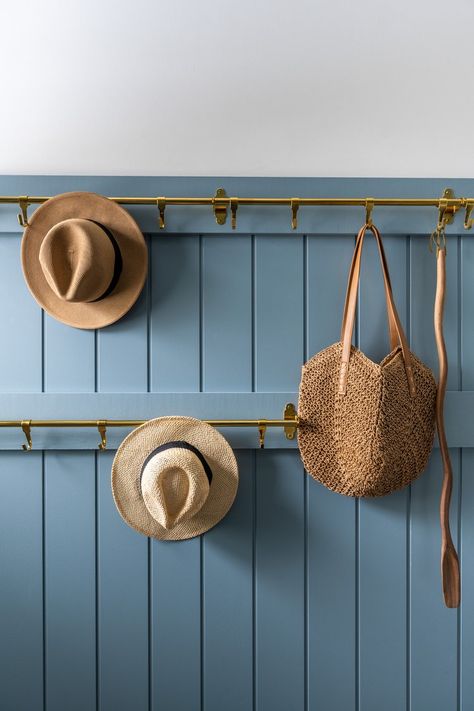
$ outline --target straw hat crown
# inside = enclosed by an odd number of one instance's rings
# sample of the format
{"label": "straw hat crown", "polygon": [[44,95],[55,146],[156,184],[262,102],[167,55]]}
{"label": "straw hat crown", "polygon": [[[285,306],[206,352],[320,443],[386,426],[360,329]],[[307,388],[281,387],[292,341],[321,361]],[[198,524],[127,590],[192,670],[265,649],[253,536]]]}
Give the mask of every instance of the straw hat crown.
{"label": "straw hat crown", "polygon": [[118,511],[127,524],[145,535],[164,540],[182,540],[202,534],[217,524],[226,514],[232,505],[237,491],[239,477],[237,463],[231,447],[218,431],[206,423],[194,418],[170,416],[150,420],[131,432],[119,446],[112,467],[112,491]]}

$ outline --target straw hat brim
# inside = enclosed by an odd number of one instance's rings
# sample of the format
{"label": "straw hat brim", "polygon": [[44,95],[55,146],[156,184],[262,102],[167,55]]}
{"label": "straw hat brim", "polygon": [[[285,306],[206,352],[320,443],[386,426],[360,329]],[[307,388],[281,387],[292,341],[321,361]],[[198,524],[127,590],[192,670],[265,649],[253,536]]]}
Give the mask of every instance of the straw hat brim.
{"label": "straw hat brim", "polygon": [[[21,247],[21,256],[23,272],[30,292],[42,308],[56,319],[68,325],[85,329],[92,329],[104,327],[115,322],[126,314],[136,301],[142,290],[146,279],[148,268],[148,252],[143,234],[130,214],[118,204],[101,195],[88,192],[69,192],[52,197],[34,211],[24,232]],[[98,301],[87,303],[74,303],[63,300],[51,289],[43,273],[39,259],[39,254],[42,243],[49,230],[60,221],[71,218],[81,218],[90,219],[105,225],[113,234],[121,253],[122,261],[122,270],[115,287],[111,293]]]}
{"label": "straw hat brim", "polygon": [[[163,540],[184,540],[204,533],[213,527],[226,515],[233,503],[237,492],[239,478],[237,463],[232,449],[223,436],[214,428],[206,423],[191,417],[168,416],[152,419],[132,431],[121,443],[116,453],[112,467],[111,479],[113,496],[119,513],[127,524],[144,535]],[[212,480],[207,498],[201,509],[191,518],[168,530],[159,524],[151,515],[144,502],[141,489],[141,472],[146,459],[156,448],[169,442],[178,440],[188,442],[199,450],[207,461],[212,472]]]}

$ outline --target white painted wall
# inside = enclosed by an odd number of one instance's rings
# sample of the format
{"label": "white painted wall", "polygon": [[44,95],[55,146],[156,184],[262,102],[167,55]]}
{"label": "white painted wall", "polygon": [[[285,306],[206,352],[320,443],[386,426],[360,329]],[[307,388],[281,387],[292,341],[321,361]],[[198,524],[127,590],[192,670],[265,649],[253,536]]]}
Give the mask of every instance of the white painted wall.
{"label": "white painted wall", "polygon": [[0,0],[0,101],[0,173],[297,176],[395,176],[472,177],[474,172],[473,0],[394,0],[390,2],[379,0],[243,0],[231,2],[224,0],[25,0],[16,3]]}

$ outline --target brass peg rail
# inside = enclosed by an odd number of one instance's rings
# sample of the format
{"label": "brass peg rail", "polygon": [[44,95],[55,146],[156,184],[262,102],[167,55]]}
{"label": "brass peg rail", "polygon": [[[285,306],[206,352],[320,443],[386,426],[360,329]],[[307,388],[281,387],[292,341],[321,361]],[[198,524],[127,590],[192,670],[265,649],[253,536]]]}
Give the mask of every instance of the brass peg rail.
{"label": "brass peg rail", "polygon": [[[25,436],[27,443],[22,445],[23,451],[31,451],[33,447],[31,428],[95,428],[99,431],[100,441],[98,447],[101,451],[107,448],[107,429],[116,427],[129,428],[134,428],[143,424],[148,420],[109,420],[79,419],[75,420],[57,419],[41,420],[0,420],[0,428],[21,428]],[[259,434],[259,445],[263,449],[267,428],[282,427],[286,438],[290,440],[294,440],[299,421],[295,407],[292,403],[288,403],[285,408],[282,419],[225,419],[203,420],[213,427],[241,427],[246,428],[257,427]]]}
{"label": "brass peg rail", "polygon": [[[470,216],[474,209],[474,198],[456,197],[451,189],[447,188],[441,197],[429,198],[385,198],[363,197],[354,198],[296,197],[229,197],[224,188],[219,187],[213,197],[109,197],[109,199],[120,204],[138,206],[154,205],[158,212],[158,222],[160,230],[165,228],[165,207],[170,206],[211,206],[218,225],[225,225],[230,211],[231,217],[231,228],[235,229],[237,225],[237,209],[242,206],[287,206],[290,210],[290,222],[292,230],[297,228],[297,214],[301,207],[316,206],[358,206],[366,208],[366,216],[370,222],[374,208],[383,206],[390,207],[434,207],[448,215],[450,223],[458,210],[465,209],[464,228],[471,229],[474,224],[474,219]],[[15,204],[19,207],[18,222],[23,227],[28,226],[28,207],[34,204],[41,204],[49,200],[51,196],[24,196],[0,196],[0,204]]]}

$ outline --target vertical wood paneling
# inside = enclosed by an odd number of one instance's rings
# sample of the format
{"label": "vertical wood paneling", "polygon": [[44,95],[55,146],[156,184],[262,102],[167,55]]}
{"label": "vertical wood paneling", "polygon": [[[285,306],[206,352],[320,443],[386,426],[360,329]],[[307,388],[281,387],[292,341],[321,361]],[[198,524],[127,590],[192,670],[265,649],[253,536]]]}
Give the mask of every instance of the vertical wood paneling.
{"label": "vertical wood paneling", "polygon": [[45,370],[44,377],[45,392],[93,392],[95,388],[95,331],[72,328],[54,319],[45,313],[44,320],[45,341],[44,345],[45,355]]}
{"label": "vertical wood paneling", "polygon": [[[429,708],[435,711],[457,708],[457,654],[458,648],[457,611],[445,608],[441,591],[440,568],[440,529],[438,513],[442,474],[439,450],[434,450],[427,470],[412,486],[411,509],[411,601],[410,624],[410,698],[413,709]],[[437,373],[437,359],[433,336],[433,305],[436,265],[434,256],[428,252],[427,237],[411,237],[411,345],[415,353]],[[447,280],[448,286],[445,310],[445,335],[449,361],[448,389],[457,389],[459,374],[458,343],[458,282],[456,244],[454,238],[449,244],[447,267]],[[451,451],[454,479],[453,502],[451,508],[451,526],[456,541],[459,468],[458,452]]]}
{"label": "vertical wood paneling", "polygon": [[[458,678],[460,687],[460,710],[465,711],[474,706],[474,676],[472,672],[472,660],[474,656],[474,567],[472,563],[474,556],[474,448],[462,450],[460,480],[460,542],[458,551],[461,563],[461,609],[459,615],[459,653],[460,653]],[[474,390],[474,278],[474,243],[469,233],[461,238],[461,247],[459,256],[460,290],[461,356],[462,377],[461,382],[462,390]]]}
{"label": "vertical wood paneling", "polygon": [[292,236],[274,239],[269,236],[255,236],[255,391],[297,391],[304,352],[303,323],[304,319],[303,300],[303,239]]}
{"label": "vertical wood paneling", "polygon": [[[98,583],[98,697],[101,711],[121,707],[144,711],[148,709],[149,683],[149,548],[148,539],[126,525],[116,510],[110,491],[110,476],[111,458],[103,453],[98,453],[98,495],[97,524],[98,534],[97,561]],[[98,332],[97,337],[97,367],[96,379],[99,392],[146,392],[148,385],[148,283],[138,301],[124,319]],[[126,669],[134,669],[129,679]]]}
{"label": "vertical wood paneling", "polygon": [[[443,601],[440,574],[440,530],[438,510],[442,476],[442,466],[438,448],[432,454],[427,470],[412,486],[411,525],[411,644],[410,658],[411,666],[411,704],[413,710],[428,708],[438,711],[457,708],[457,654],[458,648],[457,611],[446,608]],[[459,459],[457,450],[451,450],[451,456],[455,483],[451,511],[451,523],[453,535],[456,541],[457,521],[457,488],[459,473]]]}
{"label": "vertical wood paneling", "polygon": [[460,711],[466,711],[474,707],[474,676],[472,672],[472,661],[474,657],[474,567],[472,563],[474,556],[474,448],[463,449],[461,462],[462,470],[462,487],[460,533],[460,543],[458,551],[461,564],[461,608],[459,612],[459,659],[458,680],[460,688]]}
{"label": "vertical wood paneling", "polygon": [[252,344],[251,321],[252,307],[251,242],[248,236],[202,237],[202,300],[203,316],[202,347],[205,354],[202,365],[203,390],[215,392],[237,392],[251,389],[252,367]]}
{"label": "vertical wood paneling", "polygon": [[148,381],[148,352],[147,329],[147,286],[143,291],[133,308],[120,321],[98,332],[98,347],[97,384],[99,392],[146,392]]}
{"label": "vertical wood paneling", "polygon": [[[252,578],[253,556],[254,486],[254,452],[242,452],[238,458],[240,479],[237,502],[226,518],[202,538],[202,706],[206,711],[218,711],[223,708],[238,711],[243,708],[251,708],[253,695],[253,582]],[[252,239],[245,236],[239,238],[227,237],[204,237],[202,241],[202,355],[203,391],[229,390],[252,391]],[[228,640],[223,654],[222,638]]]}
{"label": "vertical wood paneling", "polygon": [[[380,711],[466,711],[473,706],[474,600],[473,449],[452,452],[455,481],[451,522],[462,560],[462,610],[444,608],[439,570],[440,536],[438,512],[442,470],[438,450],[434,451],[428,469],[412,487],[379,500],[354,500],[330,492],[304,473],[297,450],[237,451],[241,479],[236,502],[224,520],[202,538],[178,543],[151,542],[128,527],[117,513],[110,490],[111,452],[4,452],[0,454],[0,573],[0,709],[7,711],[130,711],[222,711]],[[43,314],[25,286],[20,264],[20,234],[0,238],[0,329],[4,337],[0,357],[0,392],[207,392],[297,391],[302,361],[338,339],[346,281],[354,240],[350,235],[304,236],[288,234],[152,235],[149,240],[151,279],[134,308],[120,322],[99,332],[72,329]],[[396,299],[415,352],[438,373],[432,316],[435,282],[435,257],[428,252],[426,236],[407,240],[399,235],[384,238]],[[448,389],[474,390],[474,281],[474,247],[470,235],[462,238],[462,261],[455,237],[448,237],[448,288],[445,329],[450,364]],[[363,260],[356,344],[378,361],[388,352],[385,306],[377,254],[369,234]]]}
{"label": "vertical wood paneling", "polygon": [[0,392],[39,392],[42,387],[42,317],[41,310],[30,294],[23,278],[20,259],[20,249],[21,235],[2,234],[0,238],[0,321],[2,337],[2,346],[0,350]]}
{"label": "vertical wood paneling", "polygon": [[[359,503],[359,588],[358,592],[359,636],[359,711],[373,711],[382,708],[386,711],[398,711],[404,708],[406,700],[407,544],[407,521],[409,488],[377,499],[361,499]],[[373,236],[368,232],[364,244],[361,272],[359,307],[359,348],[377,363],[390,352],[386,304],[379,254]],[[407,328],[406,270],[407,260],[407,241],[400,237],[385,237],[384,242],[396,306],[406,332]]]}
{"label": "vertical wood paneling", "polygon": [[151,369],[151,390],[155,392],[192,392],[199,388],[200,370],[200,261],[199,238],[195,235],[171,235],[159,236],[155,235],[151,239],[150,249],[151,269],[151,342],[150,347]]}
{"label": "vertical wood paneling", "polygon": [[63,711],[65,707],[73,711],[82,711],[86,708],[94,708],[96,699],[95,616],[95,493],[94,454],[90,452],[61,453],[48,452],[45,461],[45,552],[46,670],[46,705],[48,711]]}
{"label": "vertical wood paneling", "polygon": [[[2,491],[0,504],[0,707],[6,711],[38,711],[43,708],[44,673],[43,642],[43,511],[42,456],[40,452],[22,452],[23,433],[18,431],[18,452],[2,452],[0,456],[0,479]],[[42,312],[30,295],[23,279],[20,262],[20,234],[0,236],[0,331],[2,335],[2,346],[0,350],[0,392],[40,392],[42,388]]]}
{"label": "vertical wood paneling", "polygon": [[98,479],[98,501],[97,568],[99,573],[98,588],[98,696],[100,711],[115,711],[129,709],[148,711],[148,685],[149,677],[148,642],[148,552],[147,539],[127,526],[117,512],[110,490],[110,473],[113,456],[112,452],[97,453]]}
{"label": "vertical wood paneling", "polygon": [[42,500],[42,452],[0,452],[0,484],[2,491],[0,498],[0,659],[0,708],[5,711],[43,711],[43,641]]}
{"label": "vertical wood paneling", "polygon": [[[46,686],[45,695],[47,711],[56,711],[68,706],[73,710],[94,707],[96,698],[96,644],[95,477],[94,454],[87,452],[45,452],[45,648]],[[44,314],[44,383],[46,392],[93,391],[95,383],[95,339],[94,332],[69,327]]]}
{"label": "vertical wood paneling", "polygon": [[[201,694],[201,545],[199,537],[188,541],[174,542],[151,541],[151,700],[154,711],[170,708],[180,711],[193,711],[199,709]],[[170,245],[166,241],[168,237],[152,242],[151,255],[152,297],[150,378],[152,391],[200,391],[200,341],[199,334],[200,312],[200,263],[199,238],[195,236],[182,239],[179,235]],[[172,339],[176,337],[176,349]]]}
{"label": "vertical wood paneling", "polygon": [[256,519],[256,628],[255,633],[256,667],[256,711],[286,711],[290,709],[303,710],[305,701],[305,686],[304,543],[304,471],[298,453],[290,450],[265,450],[256,452],[256,480],[257,496]]}
{"label": "vertical wood paneling", "polygon": [[[351,498],[338,495],[307,476],[307,581],[308,709],[315,711],[321,708],[330,711],[350,710],[355,708],[356,682],[356,630],[355,607],[356,581],[356,502]],[[339,340],[346,281],[355,240],[348,236],[308,237],[306,281],[307,287],[307,358],[318,351]]]}
{"label": "vertical wood paneling", "polygon": [[[285,453],[276,451],[257,453],[256,547],[255,570],[256,597],[255,602],[255,638],[256,706],[259,711],[267,709],[303,708],[305,696],[305,519],[304,507],[305,476],[298,452]],[[303,303],[304,240],[295,240],[291,235],[276,243],[269,236],[259,236],[255,238],[254,271],[255,316],[255,387],[257,391],[297,390],[304,350],[304,310]],[[271,649],[279,649],[278,655],[269,653]],[[274,487],[275,491],[269,494],[269,487]]]}
{"label": "vertical wood paneling", "polygon": [[254,453],[250,451],[236,451],[239,470],[239,488],[233,507],[223,520],[206,534],[203,541],[203,698],[205,711],[239,711],[243,709],[252,709],[253,685],[252,567],[253,557],[254,489],[255,482]]}

